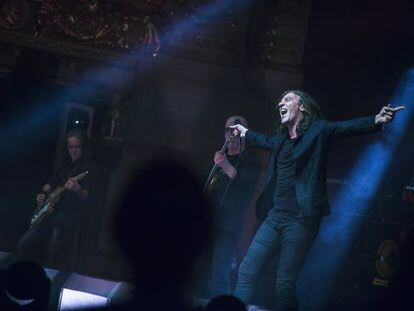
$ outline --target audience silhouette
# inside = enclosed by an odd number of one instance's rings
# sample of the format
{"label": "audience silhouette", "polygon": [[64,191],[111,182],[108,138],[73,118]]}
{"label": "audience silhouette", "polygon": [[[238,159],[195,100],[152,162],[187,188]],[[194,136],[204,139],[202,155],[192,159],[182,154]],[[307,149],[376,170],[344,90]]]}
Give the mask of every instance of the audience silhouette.
{"label": "audience silhouette", "polygon": [[185,165],[171,159],[157,159],[143,166],[132,179],[117,216],[116,225],[116,232],[121,249],[135,270],[135,283],[137,290],[135,300],[124,307],[139,310],[193,310],[192,291],[192,286],[200,256],[210,240],[211,224],[210,209],[202,194],[202,185],[192,171]]}
{"label": "audience silhouette", "polygon": [[205,311],[245,311],[247,310],[243,302],[239,299],[233,296],[229,295],[221,295],[212,299],[207,305],[204,310]]}
{"label": "audience silhouette", "polygon": [[21,260],[23,261],[17,261],[12,264],[6,269],[0,271],[0,310],[14,311],[15,310],[40,311],[47,310],[50,294],[51,283],[42,267],[38,264],[34,262]]}

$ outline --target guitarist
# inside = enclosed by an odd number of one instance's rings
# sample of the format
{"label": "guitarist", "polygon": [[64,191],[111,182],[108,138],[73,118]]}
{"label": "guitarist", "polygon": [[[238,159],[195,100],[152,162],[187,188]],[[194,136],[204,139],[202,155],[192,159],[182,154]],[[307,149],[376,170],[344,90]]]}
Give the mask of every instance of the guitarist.
{"label": "guitarist", "polygon": [[241,124],[247,127],[247,121],[243,116],[233,115],[226,119],[224,126],[224,137],[228,143],[224,152],[217,151],[214,156],[214,162],[219,168],[215,176],[214,182],[210,186],[210,191],[207,196],[211,202],[214,209],[214,229],[212,243],[208,256],[205,256],[202,266],[200,292],[202,296],[212,298],[219,295],[230,294],[232,285],[231,271],[233,262],[237,255],[238,250],[237,246],[241,233],[247,210],[253,199],[256,190],[255,186],[259,176],[260,170],[257,160],[245,150],[245,141],[232,135],[232,129],[229,127],[237,124]]}
{"label": "guitarist", "polygon": [[[43,187],[41,192],[36,197],[36,202],[38,206],[42,206],[50,193],[58,186],[64,186],[65,189],[61,196],[52,213],[47,215],[38,226],[28,230],[18,242],[18,251],[26,257],[33,258],[53,264],[62,265],[66,266],[71,264],[71,260],[75,250],[76,246],[79,227],[82,217],[83,206],[89,198],[90,171],[92,167],[88,150],[86,145],[87,141],[86,136],[83,131],[76,129],[71,129],[66,136],[66,141],[67,153],[62,165],[53,173],[51,177]],[[82,180],[77,181],[71,177],[81,174],[86,171],[89,172]]]}
{"label": "guitarist", "polygon": [[77,199],[85,200],[89,195],[88,189],[81,186],[81,181],[74,180],[74,179],[70,177],[76,175],[88,170],[87,160],[85,161],[86,156],[82,158],[82,146],[83,134],[79,129],[74,129],[69,132],[67,136],[67,147],[69,156],[71,161],[65,161],[68,163],[54,172],[54,173],[47,183],[42,187],[42,192],[37,195],[36,199],[37,205],[43,205],[48,194],[57,186],[63,183],[66,189],[76,194]]}

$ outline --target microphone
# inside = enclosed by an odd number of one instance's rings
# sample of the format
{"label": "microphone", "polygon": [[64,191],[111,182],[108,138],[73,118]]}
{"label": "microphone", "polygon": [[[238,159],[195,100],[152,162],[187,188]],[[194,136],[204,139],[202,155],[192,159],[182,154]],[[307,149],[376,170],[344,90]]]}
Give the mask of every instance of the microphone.
{"label": "microphone", "polygon": [[[241,141],[241,136],[239,131],[239,135],[237,135],[238,144],[241,151],[242,146]],[[241,120],[239,119],[235,119],[234,124],[235,125],[240,124],[241,126]]]}

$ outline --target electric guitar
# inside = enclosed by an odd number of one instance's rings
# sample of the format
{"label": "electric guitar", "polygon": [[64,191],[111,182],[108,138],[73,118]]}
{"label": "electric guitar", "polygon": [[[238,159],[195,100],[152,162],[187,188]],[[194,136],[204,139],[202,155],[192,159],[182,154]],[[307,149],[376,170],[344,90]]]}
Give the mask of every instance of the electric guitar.
{"label": "electric guitar", "polygon": [[[64,186],[58,186],[55,190],[50,193],[42,205],[39,205],[36,209],[31,219],[29,224],[30,228],[34,228],[38,226],[43,220],[46,216],[52,213],[61,196],[66,189]],[[83,179],[88,173],[88,170],[82,173],[71,178],[76,181]]]}

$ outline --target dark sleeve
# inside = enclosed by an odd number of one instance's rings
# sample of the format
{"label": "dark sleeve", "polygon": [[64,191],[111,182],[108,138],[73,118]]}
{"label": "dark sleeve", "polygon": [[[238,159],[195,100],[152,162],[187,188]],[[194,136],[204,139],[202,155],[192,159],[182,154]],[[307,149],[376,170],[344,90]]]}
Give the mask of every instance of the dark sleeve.
{"label": "dark sleeve", "polygon": [[247,141],[253,145],[260,148],[269,150],[273,150],[275,144],[275,140],[276,136],[270,136],[262,134],[261,133],[250,130],[248,130],[245,136]]}
{"label": "dark sleeve", "polygon": [[91,178],[90,171],[87,176],[86,176],[82,179],[79,181],[79,184],[83,190],[85,190],[89,192],[90,190],[90,185],[91,181],[90,183]]}
{"label": "dark sleeve", "polygon": [[330,139],[334,141],[341,138],[360,134],[377,132],[381,130],[381,125],[375,124],[375,116],[357,118],[345,121],[335,122],[326,122],[324,129],[325,133],[328,135]]}
{"label": "dark sleeve", "polygon": [[93,188],[93,184],[94,176],[96,175],[96,171],[95,164],[92,162],[88,162],[82,169],[80,173],[82,173],[86,171],[88,171],[88,173],[84,178],[79,181],[79,183],[82,188],[90,193],[91,192],[91,188]]}

